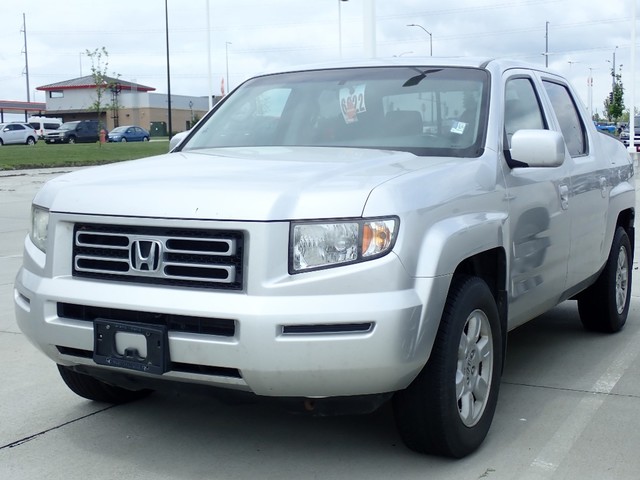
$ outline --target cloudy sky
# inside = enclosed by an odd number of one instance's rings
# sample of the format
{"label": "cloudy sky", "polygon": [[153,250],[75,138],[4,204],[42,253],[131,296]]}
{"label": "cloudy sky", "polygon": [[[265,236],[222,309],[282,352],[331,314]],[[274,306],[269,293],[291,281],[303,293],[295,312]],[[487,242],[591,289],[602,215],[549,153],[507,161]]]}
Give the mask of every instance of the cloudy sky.
{"label": "cloudy sky", "polygon": [[[548,66],[570,77],[584,103],[588,106],[587,78],[593,74],[593,110],[601,112],[603,101],[611,89],[611,70],[614,52],[616,65],[621,71],[627,92],[631,84],[631,2],[640,0],[459,0],[453,3],[424,0],[376,0],[376,54],[380,57],[429,55],[430,31],[434,56],[468,56],[510,57],[541,65],[545,64],[546,32],[548,22]],[[207,48],[209,35],[213,91],[219,94],[221,79],[228,77],[232,88],[253,74],[279,67],[340,58],[358,58],[365,55],[363,44],[363,0],[167,0],[168,9],[171,80],[171,94],[206,96],[209,91]],[[167,92],[165,20],[165,2],[161,0],[111,0],[107,2],[29,0],[21,2],[0,1],[0,100],[27,100],[24,47],[23,12],[26,19],[27,44],[31,101],[45,102],[44,92],[36,91],[36,87],[90,74],[91,61],[84,53],[104,46],[108,53],[108,74],[119,74],[123,79],[154,87],[159,92]],[[207,2],[209,6],[210,33],[207,28]],[[631,106],[631,96],[627,95],[624,103]],[[406,24],[417,24],[425,28],[410,27]]]}

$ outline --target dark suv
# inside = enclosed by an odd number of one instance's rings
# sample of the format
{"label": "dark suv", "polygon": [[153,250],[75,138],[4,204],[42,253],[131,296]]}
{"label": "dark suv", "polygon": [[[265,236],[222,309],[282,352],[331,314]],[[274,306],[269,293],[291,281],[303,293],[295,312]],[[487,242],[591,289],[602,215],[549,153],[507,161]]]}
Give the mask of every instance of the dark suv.
{"label": "dark suv", "polygon": [[45,134],[44,139],[47,144],[54,143],[86,143],[97,142],[99,139],[99,125],[97,121],[93,120],[85,120],[81,121],[65,122],[55,131]]}

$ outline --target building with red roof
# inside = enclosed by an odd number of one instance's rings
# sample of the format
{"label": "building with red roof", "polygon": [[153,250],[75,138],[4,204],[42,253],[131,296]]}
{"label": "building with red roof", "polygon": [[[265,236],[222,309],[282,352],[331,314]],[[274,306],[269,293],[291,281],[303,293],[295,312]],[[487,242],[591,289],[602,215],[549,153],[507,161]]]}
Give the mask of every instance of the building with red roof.
{"label": "building with red roof", "polygon": [[[101,99],[102,111],[99,119],[108,131],[119,125],[138,125],[150,131],[152,135],[167,135],[168,113],[168,95],[154,92],[156,88],[112,77],[105,77],[105,81],[101,88]],[[96,119],[97,115],[95,108],[98,90],[92,75],[85,76],[38,87],[37,90],[46,92],[46,115],[61,118],[65,121]],[[197,97],[171,94],[172,127],[175,132],[183,131],[189,129],[193,123],[208,111],[208,97]]]}

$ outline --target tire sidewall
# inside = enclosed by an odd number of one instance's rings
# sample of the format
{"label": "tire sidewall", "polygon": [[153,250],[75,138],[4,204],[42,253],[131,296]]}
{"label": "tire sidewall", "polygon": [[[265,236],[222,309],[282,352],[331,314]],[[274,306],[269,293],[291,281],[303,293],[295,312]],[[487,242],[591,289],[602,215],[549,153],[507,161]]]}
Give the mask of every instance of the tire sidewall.
{"label": "tire sidewall", "polygon": [[[606,279],[609,290],[607,293],[610,299],[608,303],[608,308],[610,309],[611,331],[619,331],[625,325],[630,306],[632,279],[633,258],[629,239],[624,229],[618,228],[615,233],[610,255],[607,264]],[[616,286],[617,268],[621,249],[624,249],[626,253],[627,279],[627,288],[624,308],[622,312],[618,314],[616,300]]]}
{"label": "tire sidewall", "polygon": [[[393,403],[396,422],[400,434],[405,444],[415,452],[443,455],[456,458],[461,458],[475,451],[483,442],[491,425],[498,397],[503,354],[503,343],[499,313],[492,292],[484,281],[477,277],[466,275],[454,275],[436,337],[426,365],[409,386],[395,394]],[[489,396],[481,418],[471,427],[465,426],[458,411],[456,387],[456,375],[458,359],[458,351],[464,326],[471,312],[482,309],[489,322],[493,345],[492,351],[493,359]]]}
{"label": "tire sidewall", "polygon": [[[442,380],[442,395],[448,408],[442,412],[442,419],[454,433],[453,437],[459,444],[456,448],[467,453],[476,449],[483,441],[491,425],[496,406],[499,391],[502,360],[502,337],[498,311],[494,300],[488,287],[485,282],[478,278],[467,277],[463,280],[462,289],[464,293],[452,302],[447,302],[449,308],[445,312],[444,322],[449,322],[450,329],[440,329],[435,343],[445,350],[446,366],[444,370],[445,376]],[[467,320],[472,312],[479,309],[483,311],[487,317],[490,325],[492,336],[492,350],[493,358],[489,397],[481,418],[474,426],[469,427],[464,424],[458,411],[457,404],[455,381],[459,343]]]}

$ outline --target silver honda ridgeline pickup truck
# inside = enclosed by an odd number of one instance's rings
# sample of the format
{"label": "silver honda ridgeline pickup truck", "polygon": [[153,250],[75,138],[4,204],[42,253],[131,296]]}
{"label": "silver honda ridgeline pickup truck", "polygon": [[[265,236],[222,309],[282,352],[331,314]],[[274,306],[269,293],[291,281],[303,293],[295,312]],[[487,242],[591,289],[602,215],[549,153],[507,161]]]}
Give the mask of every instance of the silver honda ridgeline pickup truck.
{"label": "silver honda ridgeline pickup truck", "polygon": [[119,403],[138,399],[163,386],[203,384],[294,402],[317,412],[351,405],[367,412],[391,399],[400,435],[411,450],[461,458],[478,448],[487,434],[496,408],[508,332],[566,300],[575,300],[584,328],[613,333],[623,328],[629,309],[634,233],[634,167],[621,141],[598,132],[567,80],[536,66],[485,59],[395,59],[290,70],[251,78],[222,100],[168,155],[72,172],[48,182],[34,198],[32,230],[25,242],[24,263],[14,284],[18,326],[34,344],[57,364],[63,380],[76,394],[93,400]]}

